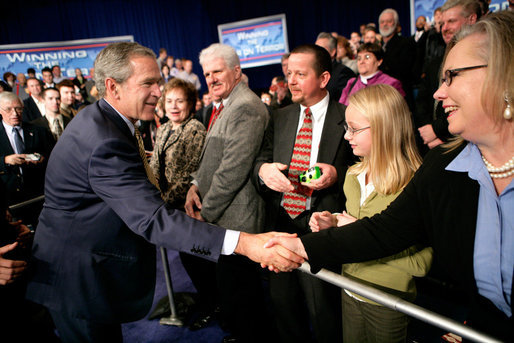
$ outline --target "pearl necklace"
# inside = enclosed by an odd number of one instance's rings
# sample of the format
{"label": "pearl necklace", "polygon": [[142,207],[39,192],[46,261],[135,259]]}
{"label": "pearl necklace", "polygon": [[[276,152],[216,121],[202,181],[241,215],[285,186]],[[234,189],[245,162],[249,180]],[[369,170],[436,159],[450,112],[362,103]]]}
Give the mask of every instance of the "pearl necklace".
{"label": "pearl necklace", "polygon": [[514,175],[514,157],[513,157],[502,166],[501,167],[497,167],[493,166],[490,162],[486,160],[484,156],[482,154],[482,159],[489,173],[492,178],[505,178]]}

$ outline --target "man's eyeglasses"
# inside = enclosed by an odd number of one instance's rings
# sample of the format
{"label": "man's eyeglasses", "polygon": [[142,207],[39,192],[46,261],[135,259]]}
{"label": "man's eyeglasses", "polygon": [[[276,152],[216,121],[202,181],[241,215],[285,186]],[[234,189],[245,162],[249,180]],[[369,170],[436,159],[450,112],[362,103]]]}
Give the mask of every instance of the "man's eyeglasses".
{"label": "man's eyeglasses", "polygon": [[487,67],[488,66],[486,63],[485,65],[481,65],[466,67],[453,69],[447,70],[444,73],[444,78],[441,79],[441,82],[443,82],[448,86],[450,86],[454,77],[458,75],[459,73],[463,71],[470,70]]}
{"label": "man's eyeglasses", "polygon": [[345,130],[349,135],[353,136],[362,131],[366,129],[370,128],[370,126],[357,129],[355,129],[351,127],[345,122],[343,125]]}

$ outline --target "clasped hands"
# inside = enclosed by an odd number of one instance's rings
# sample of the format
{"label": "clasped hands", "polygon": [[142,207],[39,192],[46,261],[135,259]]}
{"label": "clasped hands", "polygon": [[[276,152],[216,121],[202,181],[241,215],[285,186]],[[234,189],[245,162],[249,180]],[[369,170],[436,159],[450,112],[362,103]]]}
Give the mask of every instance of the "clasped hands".
{"label": "clasped hands", "polygon": [[[268,249],[271,248],[277,249],[277,253],[281,255],[283,258],[291,260],[290,268],[295,262],[300,261],[302,263],[309,258],[300,239],[294,234],[279,233],[275,232],[269,232],[274,236],[264,244],[264,248]],[[321,230],[333,227],[340,227],[356,221],[356,218],[343,211],[343,213],[337,214],[333,214],[327,211],[313,213],[310,219],[309,224],[311,231],[318,232]],[[290,271],[290,269],[283,270],[280,265],[276,265],[272,263],[261,262],[261,266],[275,272],[284,271]],[[300,258],[304,260],[294,260],[295,258]],[[299,267],[299,265],[294,267],[295,268]]]}

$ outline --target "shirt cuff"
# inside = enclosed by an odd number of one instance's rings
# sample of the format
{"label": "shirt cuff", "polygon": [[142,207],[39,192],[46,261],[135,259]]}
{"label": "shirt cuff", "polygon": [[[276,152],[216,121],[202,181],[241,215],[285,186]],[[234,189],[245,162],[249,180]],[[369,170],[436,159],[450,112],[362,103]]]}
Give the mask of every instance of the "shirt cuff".
{"label": "shirt cuff", "polygon": [[234,252],[236,247],[239,240],[240,233],[239,231],[229,230],[227,228],[221,252],[222,255],[232,255]]}

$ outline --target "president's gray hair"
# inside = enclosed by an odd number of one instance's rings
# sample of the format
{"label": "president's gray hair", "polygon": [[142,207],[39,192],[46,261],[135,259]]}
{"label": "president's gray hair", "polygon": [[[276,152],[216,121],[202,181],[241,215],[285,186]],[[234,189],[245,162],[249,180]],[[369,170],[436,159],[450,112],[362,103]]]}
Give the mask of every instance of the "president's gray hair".
{"label": "president's gray hair", "polygon": [[99,53],[95,60],[94,65],[95,70],[94,77],[95,85],[98,91],[100,97],[104,97],[106,89],[105,86],[105,80],[108,78],[112,78],[118,83],[123,83],[131,76],[134,71],[132,68],[130,61],[133,56],[150,57],[156,59],[156,55],[152,50],[134,42],[119,42],[110,44]]}

